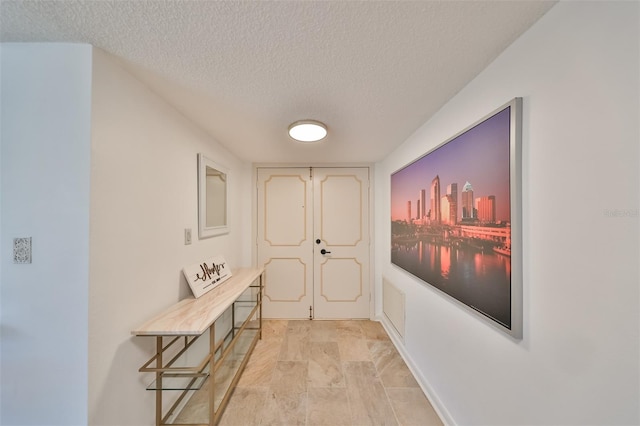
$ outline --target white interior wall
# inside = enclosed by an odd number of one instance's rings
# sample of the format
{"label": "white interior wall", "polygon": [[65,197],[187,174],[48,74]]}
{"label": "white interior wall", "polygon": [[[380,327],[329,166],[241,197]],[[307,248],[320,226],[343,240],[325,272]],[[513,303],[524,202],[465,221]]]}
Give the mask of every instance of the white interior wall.
{"label": "white interior wall", "polygon": [[[78,425],[87,423],[87,327],[89,263],[89,185],[91,90],[91,47],[87,45],[53,44],[19,44],[5,43],[0,46],[2,67],[1,144],[1,272],[1,398],[2,414],[0,424]],[[13,264],[12,242],[15,237],[32,237],[32,264]]]}
{"label": "white interior wall", "polygon": [[[154,353],[154,338],[130,336],[130,331],[160,311],[190,294],[189,287],[182,275],[181,268],[216,254],[224,255],[231,267],[248,266],[251,261],[250,234],[251,206],[250,165],[239,160],[137,80],[104,52],[94,49],[91,173],[91,206],[89,320],[89,422],[93,425],[141,425],[154,423],[155,404],[154,393],[144,390],[152,377],[138,373],[138,368]],[[230,234],[201,240],[197,236],[197,155],[199,151],[229,169]],[[193,244],[184,246],[184,228],[192,228]]]}
{"label": "white interior wall", "polygon": [[[639,173],[639,4],[635,2],[560,2],[392,154],[377,165],[376,234],[376,291],[380,292],[382,274],[407,294],[407,318],[404,351],[447,422],[460,425],[481,424],[639,424],[639,360]],[[390,264],[389,175],[517,95],[524,98],[523,151],[524,339],[516,341],[478,319],[433,288]]]}

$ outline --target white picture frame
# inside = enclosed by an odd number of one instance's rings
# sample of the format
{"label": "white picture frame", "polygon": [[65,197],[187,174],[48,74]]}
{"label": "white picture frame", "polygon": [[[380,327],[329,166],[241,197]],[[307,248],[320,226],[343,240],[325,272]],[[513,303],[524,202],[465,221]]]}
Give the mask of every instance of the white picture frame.
{"label": "white picture frame", "polygon": [[199,153],[198,156],[198,233],[199,239],[209,238],[215,236],[229,233],[228,218],[228,195],[229,187],[228,183],[229,175],[228,169]]}

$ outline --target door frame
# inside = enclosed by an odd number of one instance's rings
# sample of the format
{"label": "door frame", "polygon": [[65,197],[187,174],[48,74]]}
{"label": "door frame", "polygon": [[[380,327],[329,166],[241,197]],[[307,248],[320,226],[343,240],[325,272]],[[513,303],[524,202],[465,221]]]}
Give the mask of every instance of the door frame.
{"label": "door frame", "polygon": [[258,245],[257,222],[258,203],[257,172],[257,168],[352,168],[356,167],[369,169],[369,258],[369,292],[370,296],[369,307],[369,319],[374,319],[376,316],[375,308],[376,294],[375,290],[374,259],[375,236],[374,231],[374,209],[375,203],[374,196],[375,192],[374,187],[374,181],[375,171],[374,164],[370,163],[252,163],[252,197],[251,216],[252,220],[251,233],[251,257],[253,266],[257,264],[257,249]]}

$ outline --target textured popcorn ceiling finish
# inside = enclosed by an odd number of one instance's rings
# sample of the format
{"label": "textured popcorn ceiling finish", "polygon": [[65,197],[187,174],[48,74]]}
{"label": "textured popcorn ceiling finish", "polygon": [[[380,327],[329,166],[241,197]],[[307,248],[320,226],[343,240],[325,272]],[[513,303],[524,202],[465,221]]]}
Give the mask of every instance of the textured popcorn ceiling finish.
{"label": "textured popcorn ceiling finish", "polygon": [[[86,42],[117,56],[127,69],[231,151],[243,159],[256,162],[371,162],[380,160],[415,131],[551,7],[555,2],[529,1],[430,1],[426,2],[328,1],[265,2],[163,1],[1,1],[0,41]],[[305,146],[290,139],[286,129],[291,122],[308,118],[325,122],[330,133],[323,143]]]}

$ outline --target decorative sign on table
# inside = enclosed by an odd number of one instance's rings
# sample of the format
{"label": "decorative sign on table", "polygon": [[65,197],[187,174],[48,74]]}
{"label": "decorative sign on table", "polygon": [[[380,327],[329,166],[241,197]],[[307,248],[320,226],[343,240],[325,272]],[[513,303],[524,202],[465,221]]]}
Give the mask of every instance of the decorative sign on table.
{"label": "decorative sign on table", "polygon": [[183,272],[195,297],[198,298],[211,290],[232,276],[231,271],[223,256],[216,256],[209,260],[183,268]]}

